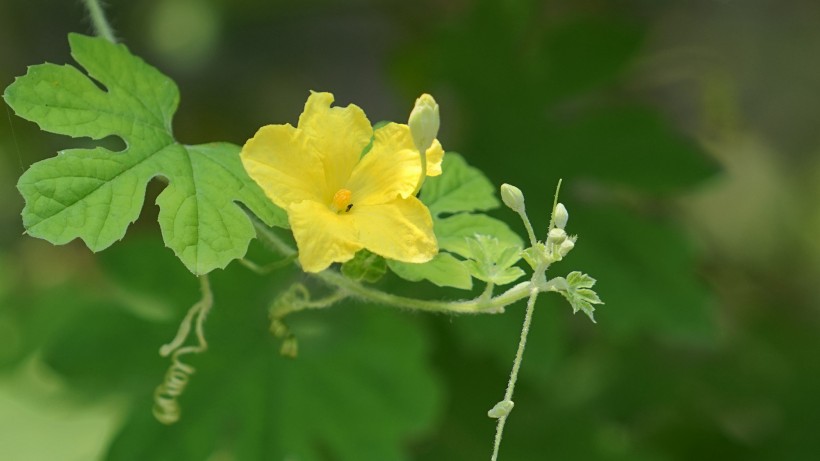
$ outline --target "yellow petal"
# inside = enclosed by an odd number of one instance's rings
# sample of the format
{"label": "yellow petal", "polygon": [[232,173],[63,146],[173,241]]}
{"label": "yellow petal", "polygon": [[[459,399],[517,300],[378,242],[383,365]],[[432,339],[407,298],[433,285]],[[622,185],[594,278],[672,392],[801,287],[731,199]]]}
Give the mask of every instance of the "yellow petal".
{"label": "yellow petal", "polygon": [[427,176],[439,176],[442,172],[441,164],[443,159],[444,153],[443,147],[437,139],[433,141],[433,142],[430,148],[426,151],[427,169]]}
{"label": "yellow petal", "polygon": [[431,216],[428,209],[414,195],[404,199],[400,198],[386,204],[355,206],[350,216],[355,217],[355,224],[359,233],[359,241],[369,250],[384,257],[400,261],[414,263],[422,263],[430,260],[438,253],[438,247],[434,233]]}
{"label": "yellow petal", "polygon": [[408,125],[390,123],[375,131],[375,135],[372,148],[361,160],[354,170],[348,183],[348,187],[353,193],[352,202],[354,206],[382,204],[393,201],[398,197],[405,198],[413,195],[421,173],[421,162],[419,153],[416,149]]}
{"label": "yellow petal", "polygon": [[250,176],[276,205],[286,208],[292,204],[306,200],[321,201],[330,193],[327,189],[322,163],[308,146],[305,135],[299,129],[287,125],[268,125],[259,129],[253,138],[247,141],[243,147],[240,156],[244,167]]}
{"label": "yellow petal", "polygon": [[343,262],[352,258],[356,252],[363,247],[357,238],[357,232],[351,215],[333,213],[326,205],[312,201],[305,201],[292,205],[288,210],[289,221],[298,249],[298,257],[304,271],[309,272],[319,272],[325,269],[334,262]]}
{"label": "yellow petal", "polygon": [[312,92],[299,119],[298,128],[304,131],[309,144],[321,161],[324,168],[325,180],[331,195],[336,191],[344,187],[361,155],[362,150],[369,144],[373,133],[371,125],[362,109],[352,104],[346,107],[329,107],[334,99],[333,94]]}

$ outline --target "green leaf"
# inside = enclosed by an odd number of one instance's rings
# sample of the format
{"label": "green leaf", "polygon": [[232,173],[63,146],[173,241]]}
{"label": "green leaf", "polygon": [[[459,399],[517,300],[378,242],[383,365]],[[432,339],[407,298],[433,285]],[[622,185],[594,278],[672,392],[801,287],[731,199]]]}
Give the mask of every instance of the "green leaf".
{"label": "green leaf", "polygon": [[[177,143],[172,135],[171,122],[179,100],[178,90],[173,81],[129,52],[125,46],[112,44],[103,39],[69,34],[73,58],[88,71],[88,77],[73,66],[48,64],[34,66],[5,90],[4,99],[20,117],[37,123],[42,130],[74,137],[89,137],[96,140],[117,135],[127,147],[119,153],[103,148],[65,150],[56,157],[36,163],[20,177],[18,187],[26,202],[23,212],[23,223],[28,234],[60,245],[80,237],[93,252],[103,250],[124,236],[129,225],[137,219],[142,208],[146,185],[152,178],[160,176],[169,182],[158,198],[160,226],[166,246],[170,247],[192,273],[203,274],[224,267],[234,259],[242,257],[255,234],[251,221],[237,202],[241,202],[268,225],[286,226],[286,215],[266,198],[261,190],[244,172],[238,157],[239,146],[223,143],[188,146]],[[89,76],[106,89],[101,89]]]}
{"label": "green leaf", "polygon": [[460,261],[450,254],[445,252],[440,252],[430,262],[419,264],[406,263],[390,260],[388,260],[388,265],[393,272],[400,277],[406,280],[415,281],[427,280],[438,286],[447,287],[452,287],[467,290],[472,289],[472,281],[469,269],[465,266],[464,261]]}
{"label": "green leaf", "polygon": [[593,304],[604,304],[592,288],[596,281],[592,277],[577,271],[573,271],[566,278],[566,287],[558,290],[571,304],[574,313],[582,311],[594,322],[594,308]]}
{"label": "green leaf", "polygon": [[468,245],[468,239],[473,238],[477,234],[489,235],[510,246],[523,246],[523,241],[519,235],[512,231],[506,223],[486,215],[478,214],[461,213],[444,218],[434,219],[434,228],[440,248],[465,257],[470,257],[471,252]]}
{"label": "green leaf", "polygon": [[354,280],[374,283],[381,279],[386,272],[387,268],[386,259],[367,250],[361,250],[355,254],[354,258],[342,264],[341,269],[342,273],[347,277]]}
{"label": "green leaf", "polygon": [[457,153],[447,152],[444,157],[442,165],[442,175],[426,179],[419,198],[428,206],[433,217],[448,213],[491,210],[497,207],[501,204],[495,196],[495,188],[481,171],[468,165],[464,159]]}

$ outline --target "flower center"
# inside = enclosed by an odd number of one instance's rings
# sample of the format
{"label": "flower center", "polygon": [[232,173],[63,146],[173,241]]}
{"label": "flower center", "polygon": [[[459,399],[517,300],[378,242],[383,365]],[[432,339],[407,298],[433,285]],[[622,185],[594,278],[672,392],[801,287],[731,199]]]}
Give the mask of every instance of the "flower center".
{"label": "flower center", "polygon": [[342,188],[337,191],[334,195],[332,201],[332,205],[337,212],[345,212],[349,211],[354,206],[351,202],[352,193],[350,190]]}

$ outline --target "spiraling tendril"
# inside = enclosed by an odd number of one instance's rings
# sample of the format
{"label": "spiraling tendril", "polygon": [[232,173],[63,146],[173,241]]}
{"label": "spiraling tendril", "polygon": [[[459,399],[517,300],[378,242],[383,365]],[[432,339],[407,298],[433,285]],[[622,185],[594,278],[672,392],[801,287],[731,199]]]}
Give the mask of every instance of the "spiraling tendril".
{"label": "spiraling tendril", "polygon": [[269,310],[269,316],[271,321],[270,330],[273,335],[282,340],[280,354],[287,357],[295,358],[298,352],[298,341],[283,319],[289,314],[307,309],[320,309],[328,307],[351,295],[341,288],[326,296],[318,299],[312,299],[309,291],[302,283],[296,283],[292,285],[273,302]]}
{"label": "spiraling tendril", "polygon": [[[204,334],[204,321],[213,305],[213,297],[207,276],[199,277],[201,288],[202,298],[190,308],[181,323],[177,333],[173,340],[160,348],[160,355],[166,357],[171,356],[172,363],[165,375],[163,381],[156,389],[154,393],[154,401],[153,414],[159,422],[170,425],[175,423],[180,419],[181,411],[178,399],[183,393],[192,375],[195,371],[194,367],[181,361],[180,356],[187,354],[198,354],[206,351],[208,346]],[[188,346],[182,346],[191,334],[192,323],[197,344]]]}
{"label": "spiraling tendril", "polygon": [[162,423],[168,425],[176,423],[180,419],[181,413],[181,408],[179,404],[178,399],[183,393],[189,381],[190,377],[195,371],[194,367],[184,363],[179,360],[179,353],[175,353],[172,358],[172,364],[166,373],[162,384],[157,387],[154,394],[154,402],[153,413],[157,420]]}

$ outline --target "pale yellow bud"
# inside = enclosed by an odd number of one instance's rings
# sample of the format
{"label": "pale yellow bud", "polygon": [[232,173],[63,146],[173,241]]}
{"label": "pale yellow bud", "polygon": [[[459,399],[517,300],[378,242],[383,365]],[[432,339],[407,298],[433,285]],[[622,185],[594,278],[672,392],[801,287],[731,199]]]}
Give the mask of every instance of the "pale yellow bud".
{"label": "pale yellow bud", "polygon": [[524,212],[525,208],[524,197],[522,191],[518,188],[512,185],[504,183],[500,188],[502,200],[507,207],[518,213]]}
{"label": "pale yellow bud", "polygon": [[439,106],[431,95],[427,94],[423,94],[417,99],[414,107],[409,117],[408,124],[416,147],[420,152],[425,153],[430,147],[437,136],[440,124],[439,110]]}
{"label": "pale yellow bud", "polygon": [[551,243],[560,244],[566,240],[567,236],[566,232],[562,229],[557,227],[550,230],[548,235],[548,239]]}
{"label": "pale yellow bud", "polygon": [[555,227],[562,229],[564,229],[568,221],[568,211],[562,203],[558,203],[556,206],[553,218]]}
{"label": "pale yellow bud", "polygon": [[560,245],[558,249],[558,253],[563,257],[567,255],[574,247],[575,245],[573,241],[574,240],[568,239],[563,241]]}

